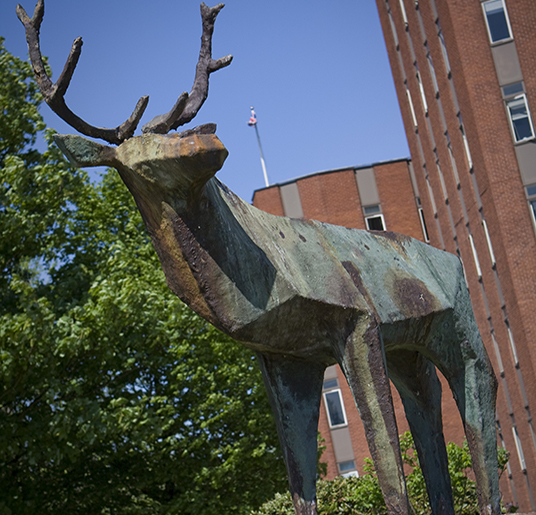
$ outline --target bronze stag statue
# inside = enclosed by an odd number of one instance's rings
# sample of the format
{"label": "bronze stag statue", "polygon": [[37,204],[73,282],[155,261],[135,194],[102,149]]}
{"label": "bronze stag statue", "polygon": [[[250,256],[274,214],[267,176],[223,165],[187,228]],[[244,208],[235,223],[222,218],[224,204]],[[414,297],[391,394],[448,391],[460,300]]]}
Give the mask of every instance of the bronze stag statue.
{"label": "bronze stag statue", "polygon": [[473,461],[481,514],[500,514],[495,423],[496,380],[475,322],[461,264],[457,257],[410,238],[395,233],[354,230],[318,222],[273,216],[244,203],[214,177],[225,161],[228,151],[215,135],[214,123],[176,134],[167,133],[192,120],[207,97],[209,74],[230,64],[232,56],[212,60],[211,41],[215,19],[224,4],[211,8],[201,3],[203,29],[201,49],[192,91],[181,94],[171,111],[143,125],[141,136],[132,136],[148,103],[148,97],[141,98],[130,118],[116,129],[97,128],[83,121],[66,106],[64,96],[80,54],[82,40],[76,38],[64,70],[55,85],[46,74],[39,47],[39,32],[44,13],[43,0],[39,0],[31,20],[20,5],[16,10],[25,28],[36,79],[49,106],[78,132],[119,146],[105,146],[77,135],[57,135],[56,142],[71,161],[81,167],[103,165],[114,167],[132,193],[159,257],[170,288],[198,314],[257,353],[276,420],[296,515],[316,515],[317,430],[323,377],[326,367],[338,362],[346,377],[360,414],[389,514],[410,514],[389,380],[393,382],[400,394],[417,449],[434,515],[455,515],[441,417],[441,387],[436,372],[436,366],[447,379],[462,417]]}

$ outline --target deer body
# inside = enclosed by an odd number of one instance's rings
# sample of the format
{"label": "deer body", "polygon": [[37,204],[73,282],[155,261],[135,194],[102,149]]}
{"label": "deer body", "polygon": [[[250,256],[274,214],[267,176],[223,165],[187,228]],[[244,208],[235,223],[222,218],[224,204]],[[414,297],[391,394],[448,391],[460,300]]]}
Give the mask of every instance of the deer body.
{"label": "deer body", "polygon": [[[458,284],[452,281],[453,274],[459,278],[461,269],[458,258],[405,236],[387,232],[372,232],[345,228],[319,222],[278,217],[259,210],[238,197],[209,173],[190,178],[175,165],[188,159],[187,151],[202,155],[211,144],[217,151],[208,152],[203,167],[220,167],[227,153],[215,135],[196,135],[185,137],[152,135],[132,138],[116,149],[94,143],[77,136],[57,136],[56,140],[71,160],[81,166],[111,165],[116,167],[135,198],[160,259],[170,288],[200,315],[231,336],[257,351],[285,353],[298,358],[307,358],[319,353],[328,356],[332,345],[340,336],[336,329],[342,317],[348,319],[349,330],[360,316],[373,317],[380,324],[393,324],[453,308]],[[307,327],[286,328],[284,335],[278,333],[277,321],[284,321],[298,303],[321,304],[327,315],[315,321],[308,321]],[[101,152],[97,158],[90,151],[91,163],[80,152],[81,145]],[[159,155],[146,155],[147,147],[155,147]]]}
{"label": "deer body", "polygon": [[79,132],[120,146],[110,147],[76,136],[56,136],[57,144],[76,166],[115,166],[136,201],[157,252],[171,290],[200,315],[257,353],[278,429],[296,515],[316,515],[317,428],[325,367],[338,363],[345,374],[364,425],[367,441],[390,515],[410,515],[389,378],[399,391],[415,443],[434,515],[455,515],[441,417],[441,386],[436,373],[436,366],[444,374],[457,402],[471,451],[482,515],[500,514],[495,426],[495,401],[497,384],[475,322],[460,262],[453,256],[405,236],[347,229],[313,221],[293,220],[264,213],[242,201],[214,178],[228,153],[216,136],[213,123],[170,136],[166,133],[192,120],[207,97],[209,74],[230,64],[232,56],[212,60],[211,43],[215,19],[224,4],[211,7],[201,4],[203,34],[194,83],[190,93],[181,93],[170,112],[157,116],[142,127],[143,136],[132,137],[149,101],[142,96],[129,119],[113,130],[92,126],[75,115],[66,105],[64,96],[80,55],[82,40],[76,38],[62,74],[54,85],[48,76],[40,53],[39,33],[44,14],[44,0],[38,0],[32,19],[17,5],[17,13],[25,28],[31,61],[44,99],[55,112]]}

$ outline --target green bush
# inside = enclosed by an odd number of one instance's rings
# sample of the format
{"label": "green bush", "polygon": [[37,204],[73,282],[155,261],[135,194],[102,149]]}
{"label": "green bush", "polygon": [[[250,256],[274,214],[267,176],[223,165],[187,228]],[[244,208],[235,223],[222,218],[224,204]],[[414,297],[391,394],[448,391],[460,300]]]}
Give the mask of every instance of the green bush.
{"label": "green bush", "polygon": [[[372,461],[368,457],[363,468],[364,474],[359,477],[338,477],[330,481],[320,480],[317,485],[318,515],[386,515],[387,511]],[[466,441],[461,448],[452,442],[447,445],[447,452],[449,460],[449,471],[452,485],[455,511],[458,515],[479,515],[475,483],[471,478],[471,459]],[[410,502],[416,515],[430,515],[431,511],[424,481],[411,433],[407,432],[400,437],[403,462],[411,469],[406,478]],[[278,494],[251,515],[294,515],[290,494]],[[499,473],[504,472],[508,458],[508,453],[499,447]]]}

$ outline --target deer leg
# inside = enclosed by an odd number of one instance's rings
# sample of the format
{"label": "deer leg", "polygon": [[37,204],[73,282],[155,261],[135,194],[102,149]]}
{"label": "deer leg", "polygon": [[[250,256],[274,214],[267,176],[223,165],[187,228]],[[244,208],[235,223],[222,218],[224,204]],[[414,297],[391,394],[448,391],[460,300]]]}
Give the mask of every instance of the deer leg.
{"label": "deer leg", "polygon": [[301,361],[278,355],[258,354],[264,381],[275,417],[278,433],[289,478],[289,485],[296,515],[316,515],[317,442],[319,410],[324,372],[326,366],[322,363]]}
{"label": "deer leg", "polygon": [[398,350],[387,353],[387,364],[390,378],[396,387],[401,397],[409,425],[414,439],[419,461],[424,477],[433,515],[454,515],[454,508],[446,448],[443,433],[441,410],[441,384],[437,376],[435,366],[421,354],[417,352],[404,350]]}
{"label": "deer leg", "polygon": [[495,419],[495,405],[497,386],[497,382],[478,333],[474,334],[460,344],[464,367],[451,374],[445,374],[452,390],[462,418],[472,460],[472,464],[475,475],[480,513],[488,515],[499,515],[500,511],[500,495],[498,479],[497,445]]}
{"label": "deer leg", "polygon": [[498,515],[500,511],[500,496],[498,475],[497,446],[495,420],[495,406],[497,387],[497,382],[472,312],[469,296],[464,283],[460,288],[454,303],[454,311],[446,322],[442,334],[436,334],[434,340],[427,345],[433,352],[435,365],[444,373],[455,398],[463,423],[472,459],[472,463],[476,481],[480,513],[488,515]]}
{"label": "deer leg", "polygon": [[363,423],[368,444],[389,515],[408,515],[410,511],[399,443],[398,432],[389,382],[386,371],[382,339],[377,324],[364,319],[347,340],[342,348],[338,348],[339,362],[347,379]]}

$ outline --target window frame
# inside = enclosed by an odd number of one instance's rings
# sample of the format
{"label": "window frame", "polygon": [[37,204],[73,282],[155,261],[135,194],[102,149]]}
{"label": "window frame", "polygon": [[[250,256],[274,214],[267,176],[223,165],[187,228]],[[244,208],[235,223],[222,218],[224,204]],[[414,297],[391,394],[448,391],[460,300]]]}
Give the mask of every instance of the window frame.
{"label": "window frame", "polygon": [[[482,9],[484,17],[489,39],[491,45],[495,45],[505,43],[513,40],[513,34],[506,5],[504,0],[486,0],[481,2]],[[495,41],[493,40],[485,7],[485,4],[489,4],[489,2],[500,1],[502,4],[504,14],[509,34],[509,37],[501,39]]]}
{"label": "window frame", "polygon": [[[348,422],[347,418],[341,389],[339,388],[333,388],[323,392],[323,396],[325,408],[326,409],[328,422],[330,429],[336,429],[348,426]],[[339,398],[342,414],[345,423],[343,423],[332,425],[331,415],[328,402],[326,396],[337,392]]]}
{"label": "window frame", "polygon": [[[532,140],[536,137],[530,109],[528,103],[526,93],[522,93],[505,99],[505,104],[510,125],[512,133],[514,139],[514,143],[521,143]],[[514,123],[509,105],[511,102],[523,99],[526,110],[530,128],[532,135],[521,139],[517,139],[516,129]]]}

